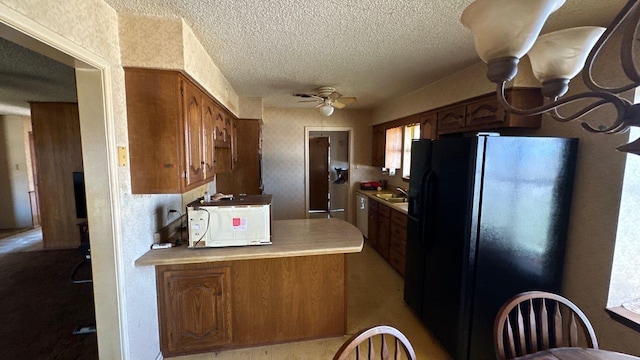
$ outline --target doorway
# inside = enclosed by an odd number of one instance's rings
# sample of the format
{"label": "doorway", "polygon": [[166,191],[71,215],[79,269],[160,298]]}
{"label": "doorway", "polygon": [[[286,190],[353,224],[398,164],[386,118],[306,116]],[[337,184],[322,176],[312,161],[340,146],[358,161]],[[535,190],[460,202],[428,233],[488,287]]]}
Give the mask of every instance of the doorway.
{"label": "doorway", "polygon": [[83,140],[83,163],[85,164],[88,217],[92,222],[91,232],[93,279],[94,292],[101,295],[95,305],[96,320],[99,333],[98,344],[100,358],[123,358],[126,346],[122,328],[124,316],[119,305],[123,300],[121,278],[119,271],[122,258],[119,232],[120,224],[116,196],[118,192],[116,169],[108,155],[115,153],[112,100],[111,75],[111,64],[103,58],[8,7],[0,4],[0,36],[19,45],[50,57],[74,68],[76,75],[81,136]]}
{"label": "doorway", "polygon": [[315,136],[309,138],[309,194],[309,214],[323,214],[329,215],[329,204],[330,200],[329,187],[330,138],[326,136]]}
{"label": "doorway", "polygon": [[349,176],[349,172],[351,168],[353,153],[352,128],[346,127],[305,127],[305,147],[306,211],[307,217],[333,217],[347,221],[351,221],[350,209],[352,204],[350,195],[351,183]]}

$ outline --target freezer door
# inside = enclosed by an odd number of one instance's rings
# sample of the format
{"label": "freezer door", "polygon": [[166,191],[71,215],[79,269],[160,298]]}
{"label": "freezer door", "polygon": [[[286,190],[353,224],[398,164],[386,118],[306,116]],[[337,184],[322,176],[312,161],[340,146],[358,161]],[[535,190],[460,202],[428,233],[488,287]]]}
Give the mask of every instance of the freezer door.
{"label": "freezer door", "polygon": [[471,345],[469,359],[485,359],[493,355],[492,327],[496,314],[504,302],[520,292],[532,290],[559,291],[561,285],[565,242],[568,229],[569,213],[576,158],[577,139],[526,137],[487,138],[485,157],[482,197],[477,235],[477,242],[474,303],[470,339]]}
{"label": "freezer door", "polygon": [[472,294],[470,281],[472,277],[470,259],[473,255],[470,240],[470,236],[476,181],[476,161],[482,160],[482,155],[478,151],[478,138],[439,139],[433,143],[431,169],[433,173],[434,182],[431,186],[434,215],[426,227],[432,235],[426,238],[424,268],[424,282],[422,319],[428,327],[455,359],[465,359],[468,351],[469,313],[470,301]]}

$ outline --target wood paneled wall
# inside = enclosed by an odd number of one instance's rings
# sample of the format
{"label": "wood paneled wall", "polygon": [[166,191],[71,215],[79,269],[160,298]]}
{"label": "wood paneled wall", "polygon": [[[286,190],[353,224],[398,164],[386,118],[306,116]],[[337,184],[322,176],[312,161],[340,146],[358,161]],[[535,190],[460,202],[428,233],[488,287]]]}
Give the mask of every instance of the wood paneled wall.
{"label": "wood paneled wall", "polygon": [[79,221],[76,217],[73,177],[73,171],[83,171],[81,143],[78,108],[76,103],[51,103],[33,102],[31,106],[31,111],[34,141],[38,173],[38,187],[41,219],[44,247],[48,249],[57,248],[73,248],[80,246],[80,235],[77,225]]}

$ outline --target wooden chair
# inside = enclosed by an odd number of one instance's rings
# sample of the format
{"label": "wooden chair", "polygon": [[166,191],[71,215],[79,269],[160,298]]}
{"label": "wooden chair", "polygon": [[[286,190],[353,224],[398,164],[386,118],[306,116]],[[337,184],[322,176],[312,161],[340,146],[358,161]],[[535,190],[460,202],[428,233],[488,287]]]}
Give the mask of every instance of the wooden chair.
{"label": "wooden chair", "polygon": [[[561,347],[587,347],[598,349],[598,345],[594,329],[586,316],[577,306],[567,299],[557,294],[539,291],[531,291],[517,295],[502,306],[495,320],[494,327],[494,342],[497,359],[502,360],[509,359],[547,349]],[[577,331],[580,323],[581,332]]]}
{"label": "wooden chair", "polygon": [[[385,337],[393,339],[393,359],[398,360],[404,358],[401,356],[404,352],[406,359],[415,360],[416,358],[415,352],[409,340],[398,330],[390,326],[380,325],[359,331],[346,341],[337,352],[332,360],[344,360],[349,358],[354,351],[356,360],[363,359],[380,359],[385,360],[389,359],[389,353],[390,349],[386,341]],[[365,348],[361,350],[360,345],[366,341]],[[376,347],[380,348],[380,354],[376,355]]]}

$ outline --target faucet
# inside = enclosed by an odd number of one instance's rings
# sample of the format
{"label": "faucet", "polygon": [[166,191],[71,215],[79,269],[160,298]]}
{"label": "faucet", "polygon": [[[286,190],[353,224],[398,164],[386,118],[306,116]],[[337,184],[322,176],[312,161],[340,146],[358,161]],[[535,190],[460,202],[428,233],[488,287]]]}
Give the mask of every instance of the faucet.
{"label": "faucet", "polygon": [[396,190],[401,193],[404,197],[408,197],[408,193],[407,190],[405,190],[399,187],[397,187]]}

